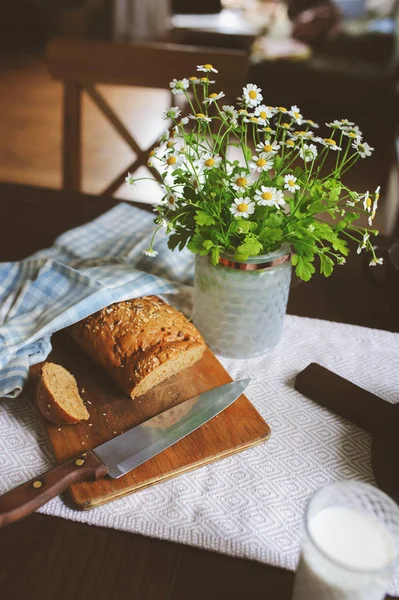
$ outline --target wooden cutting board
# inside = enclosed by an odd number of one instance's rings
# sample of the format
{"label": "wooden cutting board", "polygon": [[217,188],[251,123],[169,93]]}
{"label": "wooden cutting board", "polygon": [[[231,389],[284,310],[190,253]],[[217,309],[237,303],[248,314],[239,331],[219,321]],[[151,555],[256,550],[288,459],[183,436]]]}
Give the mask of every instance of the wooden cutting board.
{"label": "wooden cutting board", "polygon": [[[91,415],[89,421],[75,425],[58,426],[50,423],[39,413],[56,459],[60,463],[91,449],[171,407],[176,406],[170,422],[180,417],[184,408],[178,404],[200,393],[229,382],[231,378],[208,348],[201,361],[177,375],[173,376],[143,396],[134,401],[117,387],[111,378],[88,358],[63,331],[53,336],[53,350],[48,360],[63,365],[76,377],[81,394]],[[246,397],[242,395],[238,400],[216,417],[174,445],[119,479],[106,478],[100,481],[79,483],[70,487],[65,500],[74,508],[89,509],[228,456],[265,441],[270,437],[270,428]],[[31,367],[28,391],[33,400],[41,365]]]}

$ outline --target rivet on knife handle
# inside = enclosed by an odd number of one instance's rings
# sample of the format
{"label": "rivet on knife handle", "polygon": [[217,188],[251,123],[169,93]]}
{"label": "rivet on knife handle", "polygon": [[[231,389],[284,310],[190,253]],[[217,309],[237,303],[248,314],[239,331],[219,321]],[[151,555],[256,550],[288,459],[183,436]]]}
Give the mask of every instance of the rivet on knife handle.
{"label": "rivet on knife handle", "polygon": [[60,465],[37,478],[37,477],[13,489],[0,497],[0,526],[12,523],[32,513],[74,483],[80,481],[97,480],[103,478],[108,472],[108,468],[91,451]]}

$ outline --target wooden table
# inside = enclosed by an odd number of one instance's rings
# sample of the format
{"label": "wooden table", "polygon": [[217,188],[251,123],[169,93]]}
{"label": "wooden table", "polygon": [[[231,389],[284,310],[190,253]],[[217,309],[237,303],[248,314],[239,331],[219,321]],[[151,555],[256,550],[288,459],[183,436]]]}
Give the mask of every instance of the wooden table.
{"label": "wooden table", "polygon": [[[262,564],[110,529],[96,527],[38,514],[0,531],[0,595],[8,600],[167,600],[211,600],[265,598],[288,600],[291,596],[293,573]],[[112,207],[115,199],[9,184],[0,184],[0,207],[2,218],[2,229],[0,237],[0,261],[21,259],[39,249],[51,245],[59,233],[90,220]],[[289,313],[399,331],[398,323],[389,311],[387,293],[369,282],[364,275],[361,258],[353,256],[345,267],[338,268],[329,281],[317,276],[309,283],[292,287],[289,304]]]}

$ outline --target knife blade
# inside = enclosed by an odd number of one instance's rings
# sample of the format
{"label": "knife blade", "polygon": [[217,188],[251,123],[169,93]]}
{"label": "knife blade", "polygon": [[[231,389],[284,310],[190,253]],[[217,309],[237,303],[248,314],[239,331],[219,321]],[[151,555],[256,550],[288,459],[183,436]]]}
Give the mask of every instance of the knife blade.
{"label": "knife blade", "polygon": [[244,379],[239,381],[228,383],[203,393],[167,410],[122,434],[87,452],[75,457],[42,475],[13,489],[0,497],[0,527],[18,520],[32,513],[74,483],[81,481],[99,480],[107,475],[113,478],[119,478],[176,443],[216,416],[238,399],[246,388],[250,380]]}

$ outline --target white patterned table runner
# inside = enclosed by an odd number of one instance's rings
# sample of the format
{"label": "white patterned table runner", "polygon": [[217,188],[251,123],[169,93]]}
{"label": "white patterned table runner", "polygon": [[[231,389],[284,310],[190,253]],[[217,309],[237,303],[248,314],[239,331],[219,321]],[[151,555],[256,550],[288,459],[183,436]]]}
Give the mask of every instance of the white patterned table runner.
{"label": "white patterned table runner", "polygon": [[[370,461],[370,436],[355,426],[323,409],[293,389],[295,375],[311,362],[317,362],[391,402],[399,402],[399,334],[348,325],[291,316],[287,316],[282,341],[276,350],[260,358],[249,360],[222,359],[222,363],[233,378],[252,377],[247,395],[272,428],[272,437],[267,443],[88,512],[72,511],[58,497],[44,507],[40,512],[73,520],[142,534],[192,545],[240,557],[244,557],[295,570],[297,564],[303,511],[310,494],[330,481],[352,479],[373,483]],[[21,399],[0,402],[0,494],[53,466],[52,454],[33,408],[27,400]],[[399,575],[389,591],[399,596]]]}

